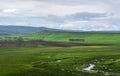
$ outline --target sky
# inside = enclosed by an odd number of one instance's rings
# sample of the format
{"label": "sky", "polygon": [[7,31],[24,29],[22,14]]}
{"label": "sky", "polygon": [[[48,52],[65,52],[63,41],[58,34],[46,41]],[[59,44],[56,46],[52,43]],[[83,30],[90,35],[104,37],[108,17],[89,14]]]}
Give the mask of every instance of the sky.
{"label": "sky", "polygon": [[69,30],[73,30],[92,31],[120,31],[120,0],[0,0],[0,25],[11,25],[28,26],[41,27],[45,27],[61,29]]}

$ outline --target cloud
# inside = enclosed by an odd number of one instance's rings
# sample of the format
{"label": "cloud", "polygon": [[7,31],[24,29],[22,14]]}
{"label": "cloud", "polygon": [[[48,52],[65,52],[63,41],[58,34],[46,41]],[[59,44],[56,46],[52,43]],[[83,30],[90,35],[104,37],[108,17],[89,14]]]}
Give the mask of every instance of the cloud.
{"label": "cloud", "polygon": [[1,0],[0,5],[0,24],[3,25],[19,25],[34,26],[39,27],[37,26],[42,26],[54,28],[68,29],[79,30],[120,30],[120,21],[119,23],[120,17],[120,13],[119,7],[120,9],[119,3],[120,5],[120,0],[115,0],[117,1],[111,0],[72,0]]}
{"label": "cloud", "polygon": [[67,20],[75,20],[73,21],[78,20],[86,20],[84,21],[89,20],[97,19],[102,18],[108,17],[107,16],[107,14],[103,13],[96,13],[92,12],[94,13],[89,12],[91,13],[87,12],[79,12],[81,13],[77,13],[69,15],[66,16]]}
{"label": "cloud", "polygon": [[15,13],[16,11],[17,10],[13,8],[11,9],[3,9],[2,12],[5,13]]}
{"label": "cloud", "polygon": [[120,29],[120,26],[119,29],[116,25],[112,25],[112,26],[107,23],[100,22],[94,21],[89,21],[91,22],[87,21],[73,21],[75,22],[70,22],[62,25],[61,24],[59,28],[67,30],[72,29],[70,30],[75,30],[88,31],[114,31],[112,30],[117,31]]}
{"label": "cloud", "polygon": [[[16,16],[22,15],[20,16],[29,16],[33,15],[38,16],[45,16],[50,15],[63,16],[73,14],[79,12],[98,12],[96,13],[101,12],[106,12],[105,10],[105,6],[103,9],[101,6],[102,4],[95,5],[91,4],[87,4],[89,3],[88,1],[86,5],[84,1],[84,4],[81,3],[81,0],[80,1],[78,0],[69,0],[65,1],[61,0],[43,0],[45,1],[41,0],[10,0],[12,1],[8,0],[3,0],[5,1],[1,1],[0,4],[1,9],[7,9],[5,8],[14,9],[12,8],[17,9],[20,11],[19,15]],[[77,5],[67,5],[62,3],[77,3]],[[60,4],[57,3],[61,2],[60,3]],[[2,14],[1,15],[2,17]]]}

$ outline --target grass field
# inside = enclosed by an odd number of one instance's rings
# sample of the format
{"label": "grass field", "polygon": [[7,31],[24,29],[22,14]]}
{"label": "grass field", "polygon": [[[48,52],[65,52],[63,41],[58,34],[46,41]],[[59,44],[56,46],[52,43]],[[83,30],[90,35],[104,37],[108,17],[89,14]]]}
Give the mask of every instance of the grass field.
{"label": "grass field", "polygon": [[[0,76],[107,76],[105,75],[112,76],[120,76],[120,72],[119,74],[120,68],[120,33],[78,33],[58,32],[42,32],[40,33],[25,35],[24,34],[24,38],[35,39],[43,39],[49,41],[56,41],[69,42],[67,41],[71,38],[81,38],[85,39],[85,43],[108,43],[113,45],[105,46],[82,46],[62,47],[46,46],[30,47],[0,47]],[[90,71],[84,71],[82,70],[90,65],[88,64],[93,64],[96,66]]]}
{"label": "grass field", "polygon": [[70,38],[78,38],[85,39],[85,43],[104,43],[119,44],[120,42],[120,33],[109,33],[95,32],[59,32],[49,31],[45,31],[43,32],[32,34],[25,35],[24,37],[28,39],[41,39],[49,41],[57,41],[68,42]]}

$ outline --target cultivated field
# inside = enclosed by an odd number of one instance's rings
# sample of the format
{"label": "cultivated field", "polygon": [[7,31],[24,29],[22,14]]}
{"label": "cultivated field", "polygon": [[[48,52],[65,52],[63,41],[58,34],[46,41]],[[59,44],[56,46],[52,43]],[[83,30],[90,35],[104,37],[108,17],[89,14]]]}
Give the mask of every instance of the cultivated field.
{"label": "cultivated field", "polygon": [[[31,47],[0,47],[0,76],[120,76],[120,46],[120,33],[102,33],[92,32],[88,33],[82,32],[81,33],[77,32],[52,32],[49,31],[45,32],[37,33],[33,34],[25,35],[23,37],[25,41],[33,40],[37,40],[41,39],[47,41],[67,42],[77,43],[96,44],[111,44],[109,45],[103,45],[81,46],[79,45],[66,47],[56,46],[42,45]],[[84,39],[84,41],[69,41],[69,39]],[[95,66],[90,66],[93,65]]]}

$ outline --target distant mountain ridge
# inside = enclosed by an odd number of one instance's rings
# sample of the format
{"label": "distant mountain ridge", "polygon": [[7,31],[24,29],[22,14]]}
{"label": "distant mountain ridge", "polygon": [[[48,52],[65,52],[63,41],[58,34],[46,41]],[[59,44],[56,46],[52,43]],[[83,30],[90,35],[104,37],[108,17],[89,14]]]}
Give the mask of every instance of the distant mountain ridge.
{"label": "distant mountain ridge", "polygon": [[6,26],[0,25],[0,36],[6,36],[11,35],[24,34],[28,34],[42,31],[49,30],[56,30],[54,29],[43,27],[37,27],[23,26],[11,26],[13,25]]}
{"label": "distant mountain ridge", "polygon": [[29,34],[39,32],[46,32],[44,31],[49,32],[100,32],[105,33],[103,32],[108,33],[120,33],[120,31],[84,31],[80,30],[82,31],[78,30],[66,30],[58,29],[43,27],[39,27],[25,26],[21,26],[15,25],[17,26],[13,25],[15,26],[11,25],[7,25],[9,26],[4,25],[0,25],[0,36],[7,36],[16,35],[25,34]]}

